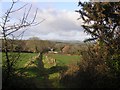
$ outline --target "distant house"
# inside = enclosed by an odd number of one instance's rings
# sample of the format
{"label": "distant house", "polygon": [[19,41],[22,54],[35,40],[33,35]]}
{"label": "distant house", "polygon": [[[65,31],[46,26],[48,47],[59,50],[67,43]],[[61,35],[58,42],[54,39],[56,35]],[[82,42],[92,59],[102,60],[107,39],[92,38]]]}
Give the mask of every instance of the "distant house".
{"label": "distant house", "polygon": [[53,53],[54,49],[49,47],[49,49],[48,53]]}
{"label": "distant house", "polygon": [[52,52],[55,50],[52,48],[49,50]]}
{"label": "distant house", "polygon": [[56,54],[59,52],[55,51],[52,53]]}
{"label": "distant house", "polygon": [[49,48],[49,51],[47,52],[57,54],[59,52],[55,51],[54,52],[54,48]]}

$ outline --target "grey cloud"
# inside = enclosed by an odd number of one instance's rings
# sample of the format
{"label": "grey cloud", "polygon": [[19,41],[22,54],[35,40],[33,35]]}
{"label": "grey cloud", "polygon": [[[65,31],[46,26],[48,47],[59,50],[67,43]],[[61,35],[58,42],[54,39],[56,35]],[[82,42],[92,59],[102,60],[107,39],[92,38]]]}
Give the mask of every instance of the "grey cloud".
{"label": "grey cloud", "polygon": [[[39,9],[39,11],[37,15],[37,19],[36,17],[37,22],[39,22],[43,19],[42,18],[46,19],[46,20],[37,26],[32,27],[27,30],[24,35],[24,38],[28,38],[34,36],[36,36],[40,38],[40,39],[59,40],[80,40],[82,41],[87,38],[91,36],[86,35],[83,31],[83,28],[81,27],[82,21],[83,20],[77,21],[77,18],[80,16],[76,13],[71,11],[64,10],[60,10],[58,11],[54,9]],[[31,18],[33,15],[35,14],[31,14]]]}

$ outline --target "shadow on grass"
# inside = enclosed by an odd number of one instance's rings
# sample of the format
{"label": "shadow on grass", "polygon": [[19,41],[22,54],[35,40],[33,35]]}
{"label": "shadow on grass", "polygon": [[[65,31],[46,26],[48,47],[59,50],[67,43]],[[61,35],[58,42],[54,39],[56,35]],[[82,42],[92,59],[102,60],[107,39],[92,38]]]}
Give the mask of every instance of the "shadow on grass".
{"label": "shadow on grass", "polygon": [[59,72],[66,71],[68,68],[65,66],[54,66],[48,69],[47,70],[48,74],[51,74]]}
{"label": "shadow on grass", "polygon": [[27,67],[28,68],[21,68],[17,69],[14,75],[12,75],[12,76],[9,80],[9,85],[6,87],[3,85],[3,89],[5,88],[36,88],[34,89],[39,88],[37,89],[42,88],[54,88],[53,82],[55,84],[56,82],[54,81],[58,81],[59,84],[58,78],[60,77],[58,77],[53,75],[51,80],[50,79],[50,75],[56,73],[58,73],[67,69],[66,67],[60,66],[54,66],[48,69],[44,68],[44,64],[42,60],[42,55],[38,57],[34,63],[35,65]]}

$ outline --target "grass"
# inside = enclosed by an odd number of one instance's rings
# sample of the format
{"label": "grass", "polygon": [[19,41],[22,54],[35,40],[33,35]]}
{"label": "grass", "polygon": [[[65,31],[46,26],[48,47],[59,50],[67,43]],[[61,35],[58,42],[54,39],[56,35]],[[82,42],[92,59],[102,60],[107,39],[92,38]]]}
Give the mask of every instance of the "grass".
{"label": "grass", "polygon": [[[34,59],[34,57],[38,55],[37,53],[21,53],[21,55],[20,59],[17,63],[16,66],[18,67],[16,67],[19,72],[23,71],[22,72],[26,75],[24,76],[29,79],[29,78],[33,78],[30,80],[33,80],[29,83],[33,82],[32,83],[34,82],[37,88],[44,87],[42,88],[46,88],[46,85],[49,86],[48,84],[50,84],[53,86],[51,87],[58,88],[62,88],[62,87],[59,83],[60,77],[59,70],[64,69],[64,66],[78,62],[80,60],[80,56],[75,55],[71,55],[57,54],[48,54],[44,55],[43,58],[44,60],[46,55],[49,57],[57,59],[56,60],[57,66],[52,65],[50,66],[50,64],[48,65],[48,62],[44,62],[44,66],[49,66],[49,67],[47,67],[44,72],[46,72],[48,77],[47,79],[43,77],[45,76],[43,75],[39,75],[41,74],[40,70],[37,65],[38,61],[37,63],[37,60],[33,62],[35,63],[31,64],[33,65],[29,67],[24,69],[26,63],[27,63]],[[1,59],[4,59],[4,55],[5,55],[3,52],[3,56],[2,54],[3,58]]]}
{"label": "grass", "polygon": [[34,58],[37,54],[38,53],[21,53],[21,56],[19,62],[17,64],[18,69],[19,68],[23,68],[26,63]]}
{"label": "grass", "polygon": [[79,61],[80,60],[80,56],[76,55],[72,55],[58,54],[48,54],[49,57],[55,58],[58,65],[63,66],[73,63],[75,63]]}
{"label": "grass", "polygon": [[[20,53],[20,57],[17,62],[16,66],[18,66],[15,68],[23,68],[26,63],[31,60],[31,59],[37,55],[37,53]],[[5,53],[2,53],[2,61],[4,64],[5,58]],[[17,56],[17,53],[13,52],[15,53],[10,53],[8,54],[13,56],[11,57],[13,57]]]}
{"label": "grass", "polygon": [[54,87],[55,88],[61,88],[62,87],[59,83],[59,81],[60,77],[59,79],[60,75],[59,73],[52,73],[54,74],[49,74],[49,80],[51,80],[52,84]]}

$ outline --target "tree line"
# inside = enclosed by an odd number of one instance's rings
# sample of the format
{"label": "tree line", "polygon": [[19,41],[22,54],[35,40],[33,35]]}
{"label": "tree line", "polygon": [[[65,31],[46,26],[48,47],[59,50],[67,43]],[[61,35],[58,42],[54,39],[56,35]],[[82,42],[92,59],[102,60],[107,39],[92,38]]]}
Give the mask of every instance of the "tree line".
{"label": "tree line", "polygon": [[[59,53],[68,54],[75,54],[79,55],[82,50],[85,49],[85,48],[87,45],[80,43],[82,44],[77,44],[73,43],[73,44],[61,42],[61,43],[53,41],[45,40],[40,40],[40,39],[36,37],[31,37],[33,38],[29,38],[28,40],[12,40],[11,42],[11,39],[7,39],[8,45],[8,50],[10,53],[12,49],[13,52],[19,52],[34,53],[38,53],[43,50],[45,49],[49,51],[51,51],[52,48],[53,50],[54,51],[55,51]],[[5,51],[5,47],[4,43],[2,43],[2,48],[1,48],[4,53]],[[1,42],[3,42],[3,41],[1,38]]]}

